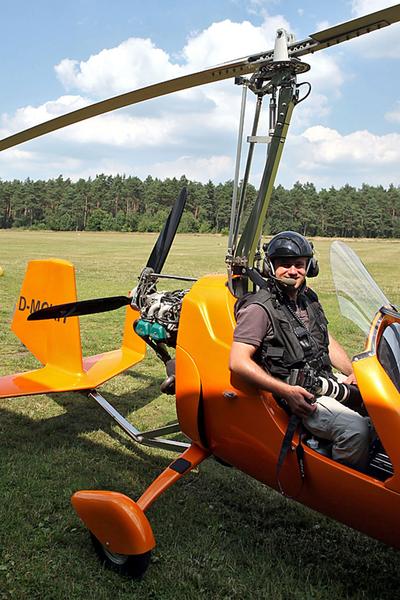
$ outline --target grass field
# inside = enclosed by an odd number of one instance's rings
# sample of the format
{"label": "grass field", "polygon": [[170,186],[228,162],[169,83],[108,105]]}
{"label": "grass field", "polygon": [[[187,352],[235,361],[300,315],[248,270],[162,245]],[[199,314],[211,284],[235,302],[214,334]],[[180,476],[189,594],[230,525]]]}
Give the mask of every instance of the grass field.
{"label": "grass field", "polygon": [[[210,460],[169,490],[148,512],[157,542],[150,567],[142,581],[130,581],[102,568],[95,557],[87,533],[70,506],[70,494],[81,488],[114,489],[136,498],[173,457],[164,451],[133,446],[102,410],[81,395],[67,394],[0,400],[0,599],[152,599],[156,600],[239,599],[303,600],[348,598],[361,599],[399,598],[400,553],[284,498],[242,474]],[[9,330],[14,305],[29,258],[65,257],[76,265],[79,299],[127,293],[133,286],[157,236],[150,234],[67,233],[0,231],[0,264],[6,272],[0,279],[0,375],[35,367],[35,361]],[[140,428],[157,426],[175,419],[173,400],[158,391],[164,369],[150,356],[144,363],[101,387],[105,396]],[[180,235],[176,239],[164,272],[198,277],[209,272],[224,272],[225,237]],[[348,243],[356,250],[390,300],[400,304],[400,241],[356,240]],[[351,353],[362,350],[362,336],[339,315],[327,259],[330,241],[316,239],[315,243],[322,269],[314,285],[326,310],[332,331]],[[124,310],[80,319],[85,354],[97,353],[119,346]]]}

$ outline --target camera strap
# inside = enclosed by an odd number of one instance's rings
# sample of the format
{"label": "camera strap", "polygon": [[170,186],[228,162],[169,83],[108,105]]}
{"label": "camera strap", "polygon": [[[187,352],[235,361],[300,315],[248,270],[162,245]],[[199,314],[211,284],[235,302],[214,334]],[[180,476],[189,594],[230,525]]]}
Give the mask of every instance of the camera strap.
{"label": "camera strap", "polygon": [[284,302],[282,306],[291,324],[292,331],[298,340],[303,350],[307,363],[314,356],[317,348],[317,345],[305,323],[292,307],[288,303]]}
{"label": "camera strap", "polygon": [[[276,474],[279,490],[283,496],[292,499],[296,499],[300,495],[303,485],[305,477],[304,458],[304,450],[301,439],[303,426],[300,418],[293,414],[291,414],[285,434],[282,443],[278,459],[276,470]],[[292,443],[294,435],[297,429],[299,429],[299,441],[295,449],[301,481],[301,485],[299,490],[295,496],[291,496],[285,492],[280,480],[280,472],[289,450],[292,450]]]}

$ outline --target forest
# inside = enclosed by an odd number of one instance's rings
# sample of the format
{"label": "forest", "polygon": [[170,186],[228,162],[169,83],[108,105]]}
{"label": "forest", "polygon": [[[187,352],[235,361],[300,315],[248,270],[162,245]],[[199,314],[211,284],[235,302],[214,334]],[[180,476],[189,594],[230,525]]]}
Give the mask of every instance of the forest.
{"label": "forest", "polygon": [[[0,228],[103,231],[135,231],[142,232],[157,231],[161,228],[174,201],[183,185],[188,187],[188,200],[179,231],[190,233],[227,233],[229,225],[233,185],[232,181],[216,184],[210,181],[205,184],[189,180],[184,176],[162,180],[149,176],[144,180],[134,176],[110,176],[101,174],[92,179],[73,181],[60,177],[48,180],[0,181]],[[362,185],[361,189],[346,185],[338,189],[333,188],[317,190],[313,183],[297,183],[289,190],[279,185],[274,189],[264,229],[264,234],[273,234],[286,229],[296,230],[307,236],[343,237],[400,238],[400,187],[390,186],[387,190],[381,186]],[[256,189],[250,185],[247,192],[247,213],[256,199]]]}

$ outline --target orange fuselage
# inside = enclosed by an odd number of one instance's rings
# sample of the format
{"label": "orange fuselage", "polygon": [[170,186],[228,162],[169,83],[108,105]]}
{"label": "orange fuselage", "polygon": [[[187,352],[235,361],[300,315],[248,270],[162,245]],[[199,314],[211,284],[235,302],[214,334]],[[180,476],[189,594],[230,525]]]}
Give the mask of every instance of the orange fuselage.
{"label": "orange fuselage", "polygon": [[[237,378],[233,378],[228,367],[230,350],[235,322],[233,311],[235,299],[228,289],[225,276],[214,275],[201,278],[185,297],[182,308],[176,352],[177,374],[177,411],[182,431],[201,446],[209,448],[214,455],[271,487],[277,489],[276,465],[289,417],[277,404],[271,395],[250,387]],[[340,464],[305,446],[305,461],[306,477],[302,486],[294,451],[287,457],[280,478],[286,493],[314,509],[332,517],[391,545],[400,547],[400,454],[397,450],[400,428],[400,395],[370,349],[369,353],[355,362],[355,371],[365,404],[383,444],[391,459],[395,474],[383,482]]]}

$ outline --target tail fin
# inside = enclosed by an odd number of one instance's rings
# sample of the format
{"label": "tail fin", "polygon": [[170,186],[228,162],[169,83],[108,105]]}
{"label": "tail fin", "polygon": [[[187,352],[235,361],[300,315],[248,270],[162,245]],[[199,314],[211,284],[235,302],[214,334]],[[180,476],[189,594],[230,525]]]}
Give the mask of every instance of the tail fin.
{"label": "tail fin", "polygon": [[78,318],[62,319],[58,320],[54,319],[38,322],[28,322],[27,317],[30,313],[45,307],[66,302],[76,301],[76,288],[74,266],[67,261],[58,259],[50,259],[48,260],[34,260],[29,262],[19,297],[17,301],[11,328],[21,341],[42,364],[48,364],[61,367],[67,371],[82,372],[82,355],[79,322]]}
{"label": "tail fin", "polygon": [[30,261],[15,309],[12,325],[12,329],[21,341],[45,367],[33,371],[0,377],[0,398],[34,394],[92,389],[142,360],[145,354],[145,342],[133,331],[133,322],[140,314],[128,306],[127,308],[122,346],[118,349],[82,359],[79,317],[38,321],[27,321],[27,316],[34,311],[52,305],[77,301],[76,294],[75,274],[73,265],[67,261],[56,259]]}

